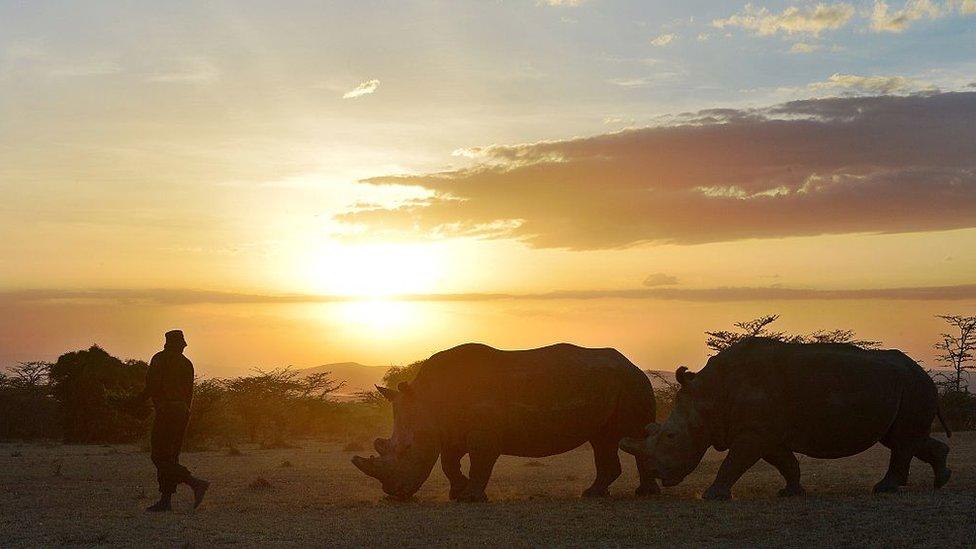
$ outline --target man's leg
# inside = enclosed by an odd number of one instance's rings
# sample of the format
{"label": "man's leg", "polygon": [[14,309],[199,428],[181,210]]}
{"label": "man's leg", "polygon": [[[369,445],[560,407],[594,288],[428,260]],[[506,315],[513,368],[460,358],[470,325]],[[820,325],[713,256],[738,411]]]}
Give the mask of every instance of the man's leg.
{"label": "man's leg", "polygon": [[171,438],[167,433],[170,421],[163,409],[158,409],[154,418],[151,434],[150,444],[151,450],[151,459],[157,470],[157,479],[160,495],[159,501],[145,510],[151,512],[162,512],[171,510],[171,499],[176,487],[176,483],[172,481],[171,470],[171,463],[175,459],[172,455],[172,449],[169,443]]}
{"label": "man's leg", "polygon": [[176,483],[184,483],[191,487],[194,493],[194,508],[198,507],[202,501],[209,486],[209,482],[195,477],[191,473],[188,469],[179,463],[179,456],[187,427],[189,422],[189,409],[186,413],[181,415],[179,422],[180,427],[175,433],[173,444],[174,451],[172,475]]}
{"label": "man's leg", "polygon": [[199,506],[209,485],[206,481],[193,477],[188,469],[179,464],[179,455],[188,420],[188,414],[185,408],[163,406],[157,412],[151,437],[152,459],[156,466],[161,500],[146,510],[155,512],[171,510],[171,498],[179,483],[187,484],[194,490],[194,507]]}

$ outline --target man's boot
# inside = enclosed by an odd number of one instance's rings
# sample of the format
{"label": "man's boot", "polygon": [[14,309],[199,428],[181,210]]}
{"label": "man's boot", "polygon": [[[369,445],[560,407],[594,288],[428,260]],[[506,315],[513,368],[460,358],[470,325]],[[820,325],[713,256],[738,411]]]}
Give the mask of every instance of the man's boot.
{"label": "man's boot", "polygon": [[209,482],[202,479],[195,478],[191,478],[189,485],[193,491],[194,495],[194,508],[197,508],[203,500],[206,492],[209,487]]}
{"label": "man's boot", "polygon": [[158,502],[146,508],[146,512],[167,512],[172,510],[171,503],[171,494],[165,494],[161,493],[160,498]]}

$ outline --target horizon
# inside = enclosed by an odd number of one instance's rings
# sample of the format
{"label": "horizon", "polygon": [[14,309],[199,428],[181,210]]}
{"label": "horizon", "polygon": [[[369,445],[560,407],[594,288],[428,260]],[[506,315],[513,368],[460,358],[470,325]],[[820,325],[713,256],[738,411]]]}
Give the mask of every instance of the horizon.
{"label": "horizon", "polygon": [[115,355],[148,360],[168,328],[183,327],[198,371],[207,376],[229,376],[257,366],[309,366],[349,360],[377,364],[406,364],[468,340],[502,348],[532,348],[559,341],[618,349],[644,369],[699,368],[707,357],[703,333],[769,313],[782,313],[781,328],[795,333],[842,327],[906,352],[932,368],[941,314],[974,314],[976,303],[976,1],[954,0],[723,3],[706,1],[684,4],[614,0],[537,0],[435,4],[417,0],[399,4],[396,18],[375,2],[325,8],[300,2],[281,10],[262,3],[162,6],[153,4],[45,6],[0,2],[0,233],[0,369],[99,343]]}

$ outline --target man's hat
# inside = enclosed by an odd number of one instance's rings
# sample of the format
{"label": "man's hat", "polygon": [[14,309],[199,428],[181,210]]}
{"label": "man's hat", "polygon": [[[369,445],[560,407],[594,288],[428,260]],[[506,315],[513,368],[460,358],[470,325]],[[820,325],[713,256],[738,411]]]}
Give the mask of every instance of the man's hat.
{"label": "man's hat", "polygon": [[182,330],[172,330],[165,333],[165,342],[166,346],[186,346],[187,344],[185,340],[184,335]]}

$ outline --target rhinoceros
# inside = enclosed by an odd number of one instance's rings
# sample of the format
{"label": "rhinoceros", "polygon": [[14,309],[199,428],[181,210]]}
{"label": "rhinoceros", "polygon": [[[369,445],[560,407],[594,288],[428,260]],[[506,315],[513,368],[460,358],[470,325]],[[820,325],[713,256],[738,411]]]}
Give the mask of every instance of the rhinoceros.
{"label": "rhinoceros", "polygon": [[[655,401],[652,387],[646,375],[618,351],[608,348],[599,349],[560,344],[529,350],[506,351],[479,344],[466,344],[437,353],[425,360],[413,382],[399,384],[396,390],[377,387],[393,406],[394,421],[392,438],[374,441],[378,456],[352,458],[353,464],[366,474],[381,481],[384,492],[397,499],[406,499],[413,495],[427,479],[439,455],[443,471],[450,482],[450,499],[465,501],[484,501],[486,485],[498,456],[544,457],[566,452],[589,442],[595,455],[596,478],[583,496],[603,496],[621,472],[617,443],[624,437],[642,436],[646,425],[655,420]],[[641,483],[635,492],[642,497],[660,491],[647,459],[636,458]],[[462,474],[459,461],[467,453],[470,457],[469,477]]]}
{"label": "rhinoceros", "polygon": [[935,415],[945,427],[934,382],[916,362],[898,350],[868,350],[847,344],[807,344],[787,343],[766,338],[749,338],[711,357],[697,375],[681,366],[675,375],[680,385],[672,413],[662,425],[649,424],[646,438],[626,438],[621,441],[621,450],[650,459],[664,486],[674,486],[696,468],[709,446],[728,451],[714,481],[701,497],[708,499],[729,499],[734,483],[760,458],[775,467],[787,482],[780,496],[804,494],[795,452],[817,458],[839,458],[857,454],[880,442],[891,450],[889,469],[874,487],[874,492],[891,492],[906,484],[911,461],[914,456],[933,467],[935,489],[949,481],[950,471],[945,465],[949,446],[929,436]]}

